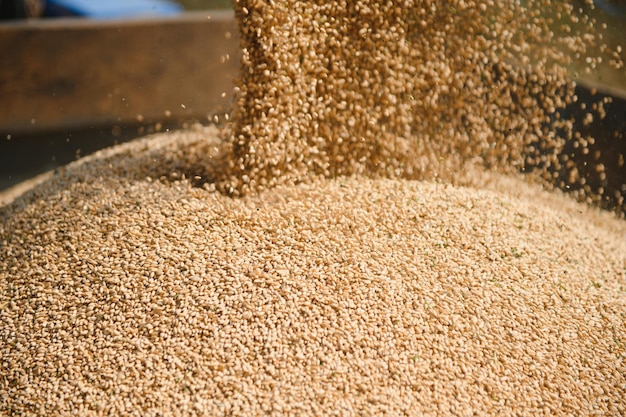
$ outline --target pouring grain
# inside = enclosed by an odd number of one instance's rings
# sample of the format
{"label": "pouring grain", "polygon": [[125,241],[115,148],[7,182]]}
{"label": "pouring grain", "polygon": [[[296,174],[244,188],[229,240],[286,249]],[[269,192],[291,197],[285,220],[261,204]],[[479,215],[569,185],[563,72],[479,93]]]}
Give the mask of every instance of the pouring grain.
{"label": "pouring grain", "polygon": [[[504,0],[448,1],[388,1],[372,0],[317,2],[236,0],[234,6],[240,28],[242,57],[232,122],[226,137],[225,164],[216,186],[224,192],[235,195],[308,180],[313,174],[328,177],[353,174],[414,179],[452,179],[458,173],[458,166],[469,161],[501,173],[524,172],[550,187],[575,190],[580,200],[612,205],[619,211],[625,211],[626,173],[622,163],[615,171],[605,172],[605,165],[616,165],[617,154],[599,154],[598,160],[590,161],[596,169],[576,164],[574,154],[594,153],[594,139],[577,131],[564,109],[577,101],[569,67],[575,61],[584,62],[588,72],[604,61],[624,78],[622,46],[607,45],[602,28],[588,13],[593,7],[593,1]],[[590,104],[588,118],[603,119],[605,102]],[[604,52],[592,56],[592,46]]]}

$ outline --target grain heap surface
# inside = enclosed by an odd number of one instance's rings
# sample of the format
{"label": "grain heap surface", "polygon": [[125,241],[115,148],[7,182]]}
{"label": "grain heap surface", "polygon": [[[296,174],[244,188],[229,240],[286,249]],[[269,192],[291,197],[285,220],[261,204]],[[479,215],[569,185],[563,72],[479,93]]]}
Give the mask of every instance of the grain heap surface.
{"label": "grain heap surface", "polygon": [[469,173],[464,182],[481,190],[442,183],[367,179],[359,176],[277,188],[269,192],[236,200],[182,178],[186,168],[211,165],[197,156],[209,154],[216,131],[166,135],[108,150],[64,169],[45,184],[2,210],[0,276],[0,414],[9,415],[350,415],[403,415],[527,415],[541,413],[552,415],[623,415],[626,411],[626,239],[625,222],[513,178]]}

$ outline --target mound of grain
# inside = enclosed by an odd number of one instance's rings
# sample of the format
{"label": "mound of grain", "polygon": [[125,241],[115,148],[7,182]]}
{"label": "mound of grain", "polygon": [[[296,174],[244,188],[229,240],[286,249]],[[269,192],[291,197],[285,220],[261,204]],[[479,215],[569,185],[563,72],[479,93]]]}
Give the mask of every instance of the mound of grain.
{"label": "mound of grain", "polygon": [[[483,190],[440,183],[366,179],[361,177],[318,180],[240,199],[224,197],[201,179],[181,179],[203,168],[202,176],[211,177],[209,154],[219,144],[215,131],[161,136],[105,151],[72,165],[0,212],[0,414],[11,415],[375,415],[526,415],[541,413],[552,415],[626,414],[626,223],[515,179],[486,174],[468,174],[464,181]],[[513,188],[519,197],[503,192]]]}
{"label": "mound of grain", "polygon": [[[9,415],[379,415],[461,415],[626,414],[626,223],[520,180],[478,170],[480,166],[511,174],[519,170],[536,170],[536,177],[549,181],[570,168],[560,151],[571,136],[571,122],[560,120],[557,110],[574,99],[563,65],[568,55],[551,47],[552,33],[540,14],[549,1],[392,1],[320,2],[240,0],[234,4],[242,34],[243,58],[233,122],[222,134],[212,130],[166,135],[114,148],[75,162],[0,211],[0,412]],[[582,52],[593,35],[562,38],[569,50]],[[559,1],[556,20],[571,18],[572,7]]]}

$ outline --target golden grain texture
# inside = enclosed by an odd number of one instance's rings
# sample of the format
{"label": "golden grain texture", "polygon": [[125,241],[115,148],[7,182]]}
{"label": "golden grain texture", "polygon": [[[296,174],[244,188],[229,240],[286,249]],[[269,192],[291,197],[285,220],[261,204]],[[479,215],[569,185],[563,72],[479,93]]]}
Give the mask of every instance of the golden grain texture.
{"label": "golden grain texture", "polygon": [[461,161],[470,160],[508,173],[529,166],[542,168],[539,176],[549,177],[565,140],[554,135],[556,128],[569,129],[568,121],[547,119],[573,97],[573,86],[560,62],[567,60],[568,54],[551,47],[552,32],[535,14],[545,2],[535,1],[536,9],[512,0],[496,5],[491,1],[354,1],[314,2],[241,0],[234,2],[243,52],[231,128],[226,136],[230,146],[220,189],[236,194],[280,184],[306,181],[312,173],[329,177],[354,174],[415,178],[450,177]]}
{"label": "golden grain texture", "polygon": [[0,414],[7,415],[358,415],[595,415],[621,416],[626,412],[626,224],[612,216],[513,178],[487,173],[467,173],[461,180],[465,185],[358,177],[316,180],[238,199],[228,198],[194,176],[200,166],[210,178],[210,160],[196,160],[219,144],[216,130],[163,135],[104,151],[71,165],[0,211]]}

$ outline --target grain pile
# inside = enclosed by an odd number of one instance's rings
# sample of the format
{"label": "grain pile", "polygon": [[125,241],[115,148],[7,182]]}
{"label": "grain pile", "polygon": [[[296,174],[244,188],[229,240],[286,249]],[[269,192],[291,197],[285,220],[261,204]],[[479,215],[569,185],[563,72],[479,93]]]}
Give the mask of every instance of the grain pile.
{"label": "grain pile", "polygon": [[375,415],[383,413],[417,415],[528,415],[535,412],[556,415],[623,415],[626,411],[626,326],[626,223],[513,178],[468,173],[462,181],[480,189],[436,183],[351,177],[276,188],[272,191],[236,200],[182,178],[183,167],[210,166],[209,161],[196,159],[212,151],[204,136],[217,142],[215,131],[163,136],[106,151],[71,166],[2,212],[0,275],[0,413],[11,415],[260,415]]}
{"label": "grain pile", "polygon": [[103,151],[70,165],[0,211],[0,414],[13,415],[518,415],[624,415],[626,411],[626,222],[555,193],[549,193],[514,174],[519,168],[537,167],[536,178],[552,177],[569,125],[549,113],[573,96],[560,66],[549,64],[550,49],[538,49],[532,64],[513,22],[525,22],[538,39],[551,35],[538,18],[514,1],[501,2],[496,14],[490,2],[432,2],[426,0],[397,9],[398,2],[237,2],[245,49],[234,122],[224,133],[211,128],[158,136]]}

